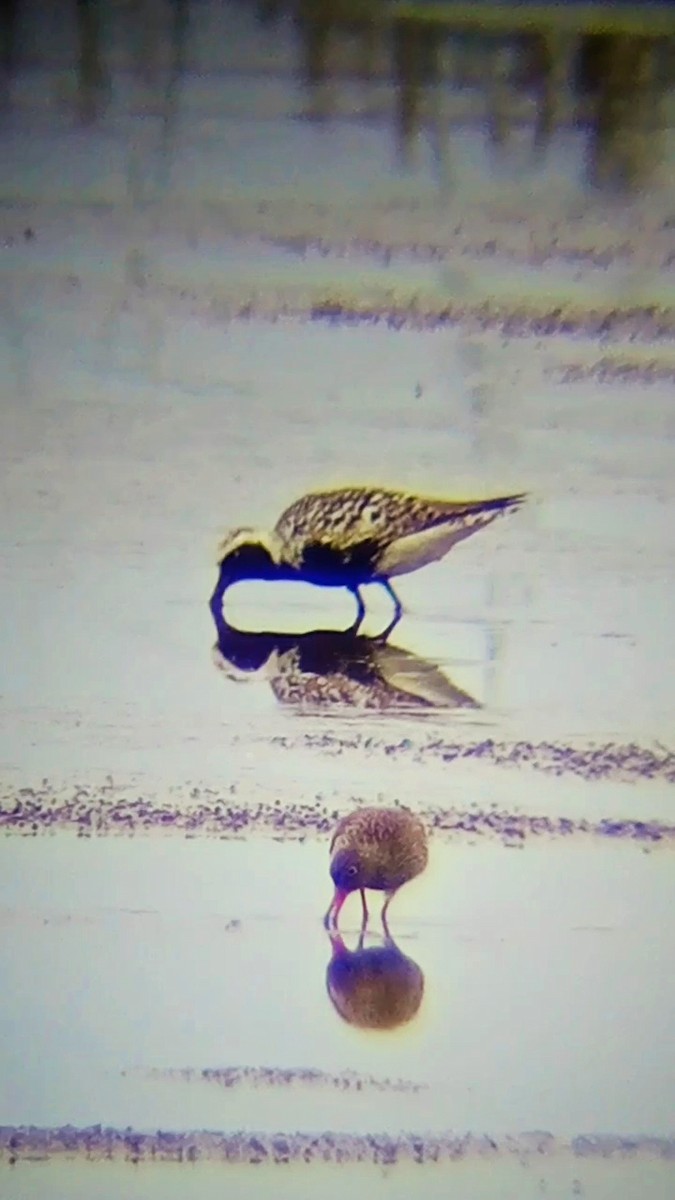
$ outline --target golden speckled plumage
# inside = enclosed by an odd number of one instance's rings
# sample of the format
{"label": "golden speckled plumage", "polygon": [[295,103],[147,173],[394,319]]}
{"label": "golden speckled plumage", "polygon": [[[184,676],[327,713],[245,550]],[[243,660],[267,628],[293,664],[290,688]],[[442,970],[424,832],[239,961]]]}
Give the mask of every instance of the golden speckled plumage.
{"label": "golden speckled plumage", "polygon": [[300,579],[319,586],[346,587],[355,595],[358,605],[357,628],[366,612],[359,588],[374,581],[386,589],[395,603],[395,624],[404,610],[390,583],[391,578],[411,572],[443,558],[456,544],[523,504],[525,494],[457,501],[435,499],[382,488],[349,487],[307,494],[285,509],[271,532],[240,528],[223,539],[219,548],[219,578],[211,600],[212,611],[220,610],[225,589],[238,579]]}
{"label": "golden speckled plumage", "polygon": [[491,500],[450,501],[421,497],[406,492],[375,488],[352,487],[308,494],[291,504],[280,517],[273,532],[282,547],[283,561],[298,566],[307,543],[318,541],[338,551],[345,552],[365,541],[372,540],[380,544],[381,553],[398,540],[422,533],[440,525],[451,527],[457,542],[493,520],[504,512],[517,507],[525,497],[520,495]]}
{"label": "golden speckled plumage", "polygon": [[300,645],[276,651],[269,675],[269,682],[276,700],[281,704],[306,710],[344,708],[381,712],[432,711],[439,709],[475,709],[480,707],[473,698],[459,688],[434,664],[402,648],[369,638],[340,633],[318,633],[304,638],[322,639],[321,669],[305,666]]}

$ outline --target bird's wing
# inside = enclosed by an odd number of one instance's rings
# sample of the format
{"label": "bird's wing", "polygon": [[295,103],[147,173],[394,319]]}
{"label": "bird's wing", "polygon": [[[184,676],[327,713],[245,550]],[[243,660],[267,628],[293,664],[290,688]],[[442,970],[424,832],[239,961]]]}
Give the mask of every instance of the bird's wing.
{"label": "bird's wing", "polygon": [[330,842],[329,849],[329,854],[332,855],[335,845],[337,839],[341,831],[341,828],[343,824],[343,819],[338,822]]}
{"label": "bird's wing", "polygon": [[456,545],[507,513],[516,509],[521,505],[525,497],[520,495],[485,500],[439,503],[430,517],[423,525],[420,521],[413,530],[402,529],[389,538],[377,559],[377,571],[387,578],[407,573],[441,559]]}
{"label": "bird's wing", "polygon": [[388,686],[414,699],[422,700],[433,707],[478,709],[480,706],[475,699],[454,685],[441,669],[433,663],[398,647],[386,645],[377,649],[376,660],[381,676]]}
{"label": "bird's wing", "polygon": [[[353,820],[354,813],[343,815],[338,821],[335,827],[329,848],[329,853],[332,854],[338,838],[348,829]],[[366,837],[368,828],[361,830],[361,833]]]}
{"label": "bird's wing", "polygon": [[274,532],[283,545],[285,559],[293,563],[301,561],[303,550],[308,544],[321,544],[340,552],[347,552],[364,543],[381,545],[382,551],[402,539],[412,538],[441,527],[457,541],[492,520],[500,513],[519,506],[525,496],[513,496],[474,501],[448,501],[417,497],[406,493],[381,489],[350,488],[309,494],[292,504],[280,517]]}

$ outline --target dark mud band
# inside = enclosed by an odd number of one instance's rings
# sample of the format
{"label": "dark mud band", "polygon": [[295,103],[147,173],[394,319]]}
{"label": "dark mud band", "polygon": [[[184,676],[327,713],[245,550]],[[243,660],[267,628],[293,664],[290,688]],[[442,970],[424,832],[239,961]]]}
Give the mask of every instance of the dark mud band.
{"label": "dark mud band", "polygon": [[228,1090],[246,1087],[257,1089],[306,1088],[356,1092],[368,1091],[402,1093],[418,1093],[428,1089],[428,1084],[402,1079],[378,1078],[349,1070],[334,1074],[311,1068],[237,1067],[206,1068],[201,1069],[188,1068],[136,1068],[122,1072],[124,1076],[191,1084],[205,1083]]}
{"label": "dark mud band", "polygon": [[[92,789],[76,788],[70,794],[52,793],[48,787],[41,790],[22,789],[13,797],[6,797],[0,810],[0,832],[29,836],[58,831],[75,832],[82,837],[162,833],[196,837],[239,838],[267,835],[279,840],[300,840],[312,837],[328,837],[343,809],[321,803],[287,805],[263,803],[237,804],[209,789],[191,788],[188,801],[162,802],[128,794],[121,787],[113,797]],[[653,820],[601,818],[594,820],[557,816],[533,815],[493,810],[421,807],[417,809],[432,833],[449,840],[493,840],[510,846],[523,845],[532,840],[572,838],[621,840],[646,846],[675,845],[675,826]],[[359,797],[350,797],[349,810],[359,803]]]}
{"label": "dark mud band", "polygon": [[652,780],[670,784],[675,783],[675,754],[665,747],[649,748],[634,743],[624,744],[611,743],[576,746],[550,742],[533,743],[528,741],[505,742],[487,738],[478,742],[450,742],[438,737],[422,743],[406,737],[395,743],[356,733],[351,738],[327,733],[307,734],[299,738],[277,736],[270,738],[270,744],[291,750],[302,748],[323,751],[339,755],[344,751],[359,751],[369,756],[380,754],[391,758],[406,757],[411,761],[422,763],[435,760],[450,763],[462,760],[479,760],[482,764],[507,768],[529,768],[558,776],[573,776],[589,782],[601,780],[613,782],[632,783]]}
{"label": "dark mud band", "polygon": [[92,1161],[163,1162],[215,1162],[244,1164],[311,1163],[371,1163],[385,1165],[517,1158],[524,1162],[562,1154],[578,1159],[628,1159],[675,1160],[675,1139],[643,1136],[583,1135],[564,1140],[544,1131],[492,1137],[484,1134],[402,1135],[301,1134],[189,1132],[139,1132],[94,1126],[87,1128],[40,1128],[32,1126],[0,1126],[0,1161],[18,1162],[30,1159],[76,1159]]}

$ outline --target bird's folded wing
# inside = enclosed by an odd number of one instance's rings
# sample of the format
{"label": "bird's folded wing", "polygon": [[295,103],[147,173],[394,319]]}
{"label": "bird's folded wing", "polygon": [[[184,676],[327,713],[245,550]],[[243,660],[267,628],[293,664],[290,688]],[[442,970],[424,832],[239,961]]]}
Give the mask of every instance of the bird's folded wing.
{"label": "bird's folded wing", "polygon": [[454,685],[451,681],[437,665],[407,651],[385,645],[377,652],[377,664],[383,678],[389,686],[411,697],[424,701],[433,707],[478,709],[480,705],[473,697]]}
{"label": "bird's folded wing", "polygon": [[354,488],[308,495],[297,501],[284,512],[277,523],[275,531],[292,558],[300,555],[296,548],[307,543],[323,543],[343,552],[366,542],[380,541],[383,547],[391,542],[438,526],[455,527],[459,535],[467,528],[473,529],[492,520],[499,513],[518,506],[524,497],[516,496],[476,501],[448,501],[420,498],[403,493]]}

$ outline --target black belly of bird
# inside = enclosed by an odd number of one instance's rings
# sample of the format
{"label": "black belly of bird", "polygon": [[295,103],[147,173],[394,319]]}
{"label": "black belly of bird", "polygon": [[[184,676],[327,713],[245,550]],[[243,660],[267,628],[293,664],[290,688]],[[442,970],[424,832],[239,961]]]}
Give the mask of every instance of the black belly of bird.
{"label": "black belly of bird", "polygon": [[366,540],[344,551],[339,550],[321,543],[311,543],[306,546],[299,566],[299,571],[306,582],[326,587],[345,587],[354,588],[376,578],[376,562],[381,546],[373,540]]}
{"label": "black belly of bird", "polygon": [[268,582],[286,580],[296,580],[301,578],[297,569],[288,565],[275,563],[268,552],[262,547],[254,545],[244,545],[222,560],[220,564],[218,578],[210,602],[211,610],[217,622],[222,619],[222,602],[226,591],[233,584],[247,580],[256,580]]}
{"label": "black belly of bird", "polygon": [[220,581],[226,586],[246,580],[266,581],[295,580],[299,578],[299,571],[290,565],[275,563],[266,549],[255,545],[245,545],[232,552],[220,565]]}
{"label": "black belly of bird", "polygon": [[343,674],[356,683],[365,686],[372,686],[379,677],[373,665],[371,654],[371,639],[346,632],[317,631],[299,636],[296,644],[299,652],[299,668],[302,673],[323,676],[335,673]]}

